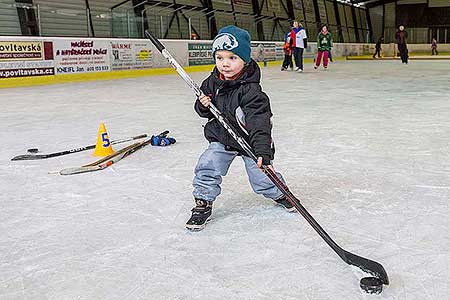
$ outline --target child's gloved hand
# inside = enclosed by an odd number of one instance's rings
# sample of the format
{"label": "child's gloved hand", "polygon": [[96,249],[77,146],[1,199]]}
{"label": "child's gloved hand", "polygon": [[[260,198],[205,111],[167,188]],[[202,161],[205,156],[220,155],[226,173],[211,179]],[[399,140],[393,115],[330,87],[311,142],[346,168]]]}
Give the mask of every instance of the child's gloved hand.
{"label": "child's gloved hand", "polygon": [[258,157],[257,162],[257,164],[258,168],[262,169],[263,166],[267,166],[268,167],[273,171],[274,171],[274,169],[272,165],[269,157]]}
{"label": "child's gloved hand", "polygon": [[176,143],[176,141],[175,139],[171,137],[167,137],[158,135],[159,136],[152,136],[151,141],[151,145],[154,146],[167,146]]}
{"label": "child's gloved hand", "polygon": [[211,103],[211,98],[205,95],[201,95],[199,98],[199,100],[204,107],[208,107]]}

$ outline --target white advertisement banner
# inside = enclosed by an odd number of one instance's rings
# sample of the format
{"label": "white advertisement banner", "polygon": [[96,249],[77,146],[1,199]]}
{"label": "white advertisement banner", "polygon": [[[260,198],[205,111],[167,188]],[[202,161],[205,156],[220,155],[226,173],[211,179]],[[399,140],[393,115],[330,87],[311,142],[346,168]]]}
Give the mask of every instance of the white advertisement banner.
{"label": "white advertisement banner", "polygon": [[259,42],[252,42],[251,44],[252,58],[258,62],[267,61],[272,61],[281,60],[284,58],[284,54],[282,48],[283,44],[281,43]]}
{"label": "white advertisement banner", "polygon": [[37,76],[54,75],[53,46],[52,42],[48,41],[29,40],[19,41],[13,40],[11,41],[0,41],[0,78],[28,77]]}
{"label": "white advertisement banner", "polygon": [[71,39],[59,39],[54,41],[54,57],[56,74],[85,73],[92,72],[105,72],[110,71],[110,58],[109,54],[110,50],[109,40]]}
{"label": "white advertisement banner", "polygon": [[153,68],[153,57],[150,42],[144,41],[129,41],[114,41],[110,42],[111,52],[110,58],[112,70],[125,70],[138,69]]}

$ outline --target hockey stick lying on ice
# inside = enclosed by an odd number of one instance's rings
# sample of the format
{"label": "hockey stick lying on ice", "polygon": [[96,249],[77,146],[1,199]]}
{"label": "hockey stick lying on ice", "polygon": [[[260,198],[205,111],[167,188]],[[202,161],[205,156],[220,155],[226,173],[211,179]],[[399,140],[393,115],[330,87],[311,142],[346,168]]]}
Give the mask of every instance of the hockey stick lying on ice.
{"label": "hockey stick lying on ice", "polygon": [[[135,143],[119,150],[118,151],[92,163],[84,165],[80,167],[65,168],[58,172],[60,175],[72,175],[77,174],[97,171],[102,170],[118,162],[119,161],[151,143],[153,137],[152,137],[143,141]],[[164,131],[157,136],[161,137],[166,137],[169,131]]]}
{"label": "hockey stick lying on ice", "polygon": [[[44,159],[74,153],[83,151],[93,149],[97,146],[94,144],[95,145],[91,145],[83,147],[76,148],[68,150],[57,152],[45,154],[29,154],[19,155],[12,158],[11,160],[33,160]],[[112,141],[111,144],[117,144],[126,142],[143,138],[147,137],[147,134],[144,134],[140,135],[128,138]]]}
{"label": "hockey stick lying on ice", "polygon": [[121,149],[114,153],[107,156],[102,159],[90,164],[79,167],[74,167],[62,169],[61,171],[57,172],[61,175],[71,175],[84,173],[97,171],[102,170],[108,167],[117,162],[129,154],[127,155],[130,150],[135,149],[133,152],[137,150],[136,148],[139,146],[144,147],[140,146],[145,142],[138,142]]}
{"label": "hockey stick lying on ice", "polygon": [[[263,165],[263,171],[297,210],[308,222],[331,248],[336,252],[338,256],[348,264],[358,267],[363,271],[371,274],[377,277],[381,284],[389,285],[389,281],[388,276],[383,266],[377,262],[368,259],[354,254],[347,251],[342,248],[335,242],[331,238],[302,205],[299,200],[292,194],[288,188],[269,167]],[[203,93],[198,86],[190,77],[154,35],[145,30],[145,35],[149,38],[154,45],[175,69],[178,73],[199,98]],[[247,154],[250,157],[257,163],[257,157],[250,146],[237,132],[229,122],[211,102],[209,108],[212,113],[215,117],[228,132],[239,144]]]}

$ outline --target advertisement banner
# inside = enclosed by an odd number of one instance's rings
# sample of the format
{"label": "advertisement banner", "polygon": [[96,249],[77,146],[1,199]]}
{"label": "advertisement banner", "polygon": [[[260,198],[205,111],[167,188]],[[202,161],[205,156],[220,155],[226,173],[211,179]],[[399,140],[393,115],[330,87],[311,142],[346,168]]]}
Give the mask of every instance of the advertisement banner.
{"label": "advertisement banner", "polygon": [[43,54],[44,47],[42,41],[0,41],[0,61],[23,60],[42,60],[44,55]]}
{"label": "advertisement banner", "polygon": [[303,58],[315,58],[317,51],[317,44],[315,43],[308,43],[308,45],[306,49],[305,49],[303,54]]}
{"label": "advertisement banner", "polygon": [[41,76],[54,75],[54,68],[52,67],[45,67],[41,68],[27,68],[5,69],[0,69],[0,78],[7,78],[22,77],[37,76]]}
{"label": "advertisement banner", "polygon": [[214,59],[212,55],[212,43],[188,43],[188,64],[189,66],[200,65],[206,65],[215,64]]}
{"label": "advertisement banner", "polygon": [[251,43],[251,47],[252,57],[255,61],[259,62],[266,61],[272,61],[281,60],[285,57],[284,56],[281,43],[277,45],[276,43]]}
{"label": "advertisement banner", "polygon": [[375,47],[367,44],[366,45],[362,45],[362,55],[370,55],[375,52]]}
{"label": "advertisement banner", "polygon": [[111,49],[111,53],[110,57],[111,61],[111,66],[112,70],[123,70],[138,69],[153,68],[153,60],[150,42],[128,41],[115,41],[110,43]]}
{"label": "advertisement banner", "polygon": [[49,41],[41,42],[43,41],[0,41],[0,51],[2,59],[0,59],[0,78],[26,77],[35,76],[54,75],[53,47],[53,43]]}
{"label": "advertisement banner", "polygon": [[275,46],[276,55],[276,59],[277,61],[284,60],[284,54],[283,47],[283,43],[276,43]]}
{"label": "advertisement banner", "polygon": [[54,55],[56,74],[84,73],[93,72],[105,72],[110,71],[110,55],[109,57],[110,48],[109,41],[105,40],[75,39],[63,39],[61,40],[55,40],[54,45]]}

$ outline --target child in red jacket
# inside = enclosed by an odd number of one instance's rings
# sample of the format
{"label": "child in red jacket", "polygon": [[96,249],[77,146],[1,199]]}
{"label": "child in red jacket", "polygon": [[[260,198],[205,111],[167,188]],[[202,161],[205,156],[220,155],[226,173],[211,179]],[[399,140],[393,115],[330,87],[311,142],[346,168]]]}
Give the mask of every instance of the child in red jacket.
{"label": "child in red jacket", "polygon": [[293,70],[292,53],[292,40],[290,37],[290,32],[286,34],[286,36],[285,43],[282,48],[285,55],[281,70],[282,71],[286,71],[289,66],[291,70]]}

